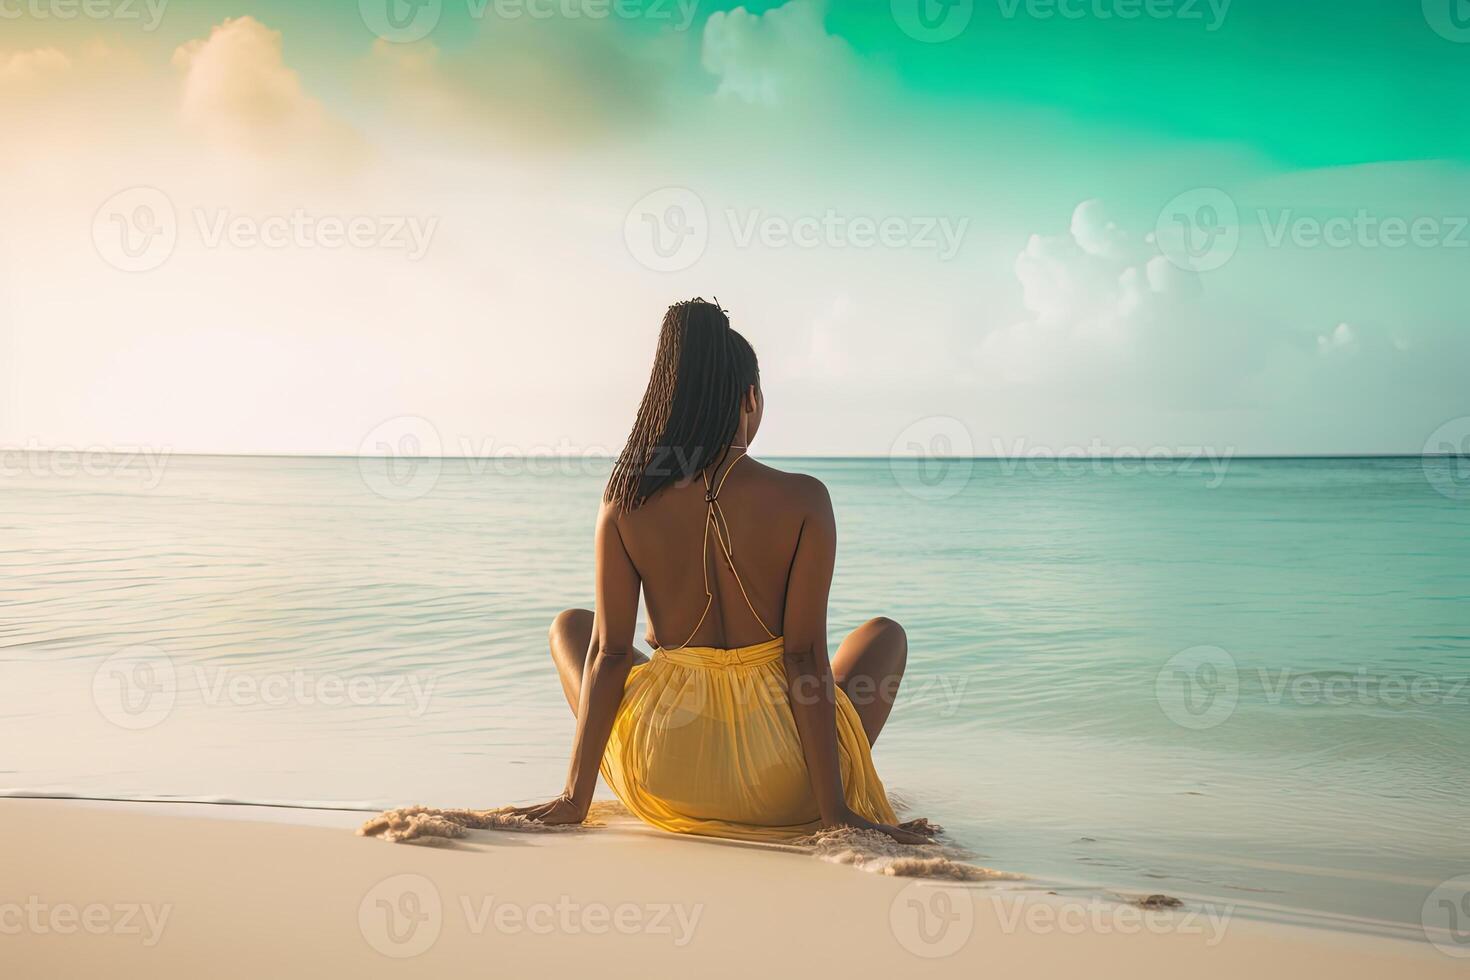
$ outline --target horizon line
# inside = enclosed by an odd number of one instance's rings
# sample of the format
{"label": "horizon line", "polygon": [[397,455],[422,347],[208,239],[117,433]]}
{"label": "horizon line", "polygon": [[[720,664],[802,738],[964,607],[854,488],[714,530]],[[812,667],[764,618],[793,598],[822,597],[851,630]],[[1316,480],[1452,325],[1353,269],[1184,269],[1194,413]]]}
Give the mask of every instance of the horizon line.
{"label": "horizon line", "polygon": [[[1212,453],[1205,447],[1199,447],[1196,453],[1080,454],[1064,450],[1014,455],[972,455],[820,454],[785,453],[761,454],[759,458],[778,460],[825,460],[829,461],[920,460],[1017,461],[1055,459],[1086,460],[1167,460],[1171,459],[1296,460],[1433,459],[1470,458],[1470,453],[1427,453],[1399,452],[1363,453]],[[170,456],[236,459],[338,459],[342,460],[411,459],[449,461],[549,459],[554,460],[614,460],[615,456],[598,454],[561,453],[463,455],[364,455],[352,453],[303,452],[216,452],[178,451],[141,446],[112,450],[77,447],[9,450],[36,455],[55,453],[122,455],[163,452]]]}

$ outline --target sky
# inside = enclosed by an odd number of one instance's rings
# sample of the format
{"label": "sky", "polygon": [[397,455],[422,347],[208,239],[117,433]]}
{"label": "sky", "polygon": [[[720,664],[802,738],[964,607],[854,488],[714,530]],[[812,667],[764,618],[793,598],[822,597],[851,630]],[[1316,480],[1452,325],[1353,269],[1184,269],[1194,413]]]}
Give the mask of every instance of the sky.
{"label": "sky", "polygon": [[1470,426],[1470,100],[1470,19],[1461,0],[889,0],[807,0],[742,4],[693,0],[365,0],[324,4],[258,0],[0,0],[0,448],[165,449],[172,452],[376,453],[410,438],[443,455],[617,452],[631,424],[667,304],[696,295],[718,299],[760,354],[768,414],[756,450],[772,455],[906,454],[939,444],[978,456],[1046,452],[1417,453]]}

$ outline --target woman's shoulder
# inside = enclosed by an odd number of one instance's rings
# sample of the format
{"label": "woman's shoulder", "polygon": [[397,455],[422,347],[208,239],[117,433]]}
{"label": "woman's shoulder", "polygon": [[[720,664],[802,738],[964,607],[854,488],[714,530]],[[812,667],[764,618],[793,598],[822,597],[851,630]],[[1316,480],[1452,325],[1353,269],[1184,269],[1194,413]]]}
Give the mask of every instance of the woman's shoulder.
{"label": "woman's shoulder", "polygon": [[830,496],[824,482],[809,473],[782,470],[768,464],[750,460],[757,465],[752,468],[768,491],[778,495],[785,501],[808,511],[819,511],[830,510]]}

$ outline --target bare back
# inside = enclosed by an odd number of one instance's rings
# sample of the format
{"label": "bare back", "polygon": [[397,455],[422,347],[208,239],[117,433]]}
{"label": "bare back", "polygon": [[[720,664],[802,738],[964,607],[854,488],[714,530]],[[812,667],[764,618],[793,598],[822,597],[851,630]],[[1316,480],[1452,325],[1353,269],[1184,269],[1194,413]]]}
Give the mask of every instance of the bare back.
{"label": "bare back", "polygon": [[[713,526],[709,529],[707,550],[704,535],[711,515],[705,484],[700,478],[664,488],[639,508],[616,518],[623,544],[641,580],[650,626],[649,643],[666,648],[686,645],[731,648],[753,645],[783,634],[788,587],[803,528],[815,506],[826,501],[825,488],[811,476],[782,472],[747,457],[710,472],[712,484],[719,486],[718,503],[738,580],[731,570]],[[705,593],[706,577],[700,563],[707,560],[709,598]],[[709,610],[702,623],[699,618],[708,601]]]}

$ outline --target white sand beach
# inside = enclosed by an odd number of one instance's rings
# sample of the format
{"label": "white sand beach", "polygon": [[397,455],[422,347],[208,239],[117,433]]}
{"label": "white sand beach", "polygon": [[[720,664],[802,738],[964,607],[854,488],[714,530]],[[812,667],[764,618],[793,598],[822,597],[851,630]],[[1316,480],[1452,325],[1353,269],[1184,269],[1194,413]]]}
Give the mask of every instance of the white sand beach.
{"label": "white sand beach", "polygon": [[619,825],[560,833],[476,832],[442,847],[398,845],[354,835],[362,813],[190,805],[0,799],[5,851],[0,909],[0,961],[16,980],[62,977],[441,977],[464,974],[636,977],[683,975],[705,977],[824,975],[845,978],[935,976],[1207,978],[1331,976],[1336,979],[1463,977],[1464,965],[1425,943],[1246,920],[1218,907],[1149,911],[1089,896],[1057,896],[1024,882],[960,883],[876,875],[788,851],[673,836]]}

